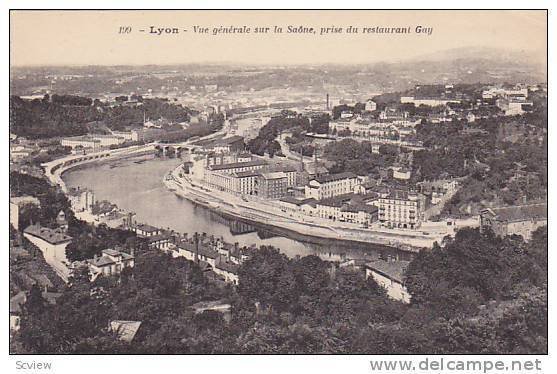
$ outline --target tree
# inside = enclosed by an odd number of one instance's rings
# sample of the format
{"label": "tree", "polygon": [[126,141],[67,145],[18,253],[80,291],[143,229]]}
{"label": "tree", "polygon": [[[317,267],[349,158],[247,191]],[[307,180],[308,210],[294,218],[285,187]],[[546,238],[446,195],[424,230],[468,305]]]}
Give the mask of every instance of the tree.
{"label": "tree", "polygon": [[35,284],[31,288],[26,301],[24,305],[26,312],[37,315],[43,313],[45,309],[45,301],[42,296],[40,288]]}

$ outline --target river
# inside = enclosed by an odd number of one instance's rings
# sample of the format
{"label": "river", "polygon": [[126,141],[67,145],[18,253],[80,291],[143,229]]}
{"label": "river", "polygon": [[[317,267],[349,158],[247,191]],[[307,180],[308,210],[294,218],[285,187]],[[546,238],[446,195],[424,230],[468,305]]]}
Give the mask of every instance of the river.
{"label": "river", "polygon": [[341,257],[375,259],[381,254],[409,260],[411,255],[391,248],[373,245],[362,245],[333,240],[317,243],[311,238],[297,238],[297,240],[283,236],[255,224],[248,224],[229,218],[225,218],[206,208],[198,206],[183,198],[177,196],[163,185],[162,180],[163,176],[182,162],[181,158],[170,158],[148,155],[129,159],[92,164],[81,168],[71,170],[64,174],[63,178],[68,187],[77,187],[88,188],[94,191],[97,200],[108,200],[127,212],[134,212],[136,221],[184,233],[202,232],[219,237],[230,243],[238,242],[240,246],[259,245],[270,245],[279,248],[281,252],[291,257],[315,254],[326,260],[339,260]]}

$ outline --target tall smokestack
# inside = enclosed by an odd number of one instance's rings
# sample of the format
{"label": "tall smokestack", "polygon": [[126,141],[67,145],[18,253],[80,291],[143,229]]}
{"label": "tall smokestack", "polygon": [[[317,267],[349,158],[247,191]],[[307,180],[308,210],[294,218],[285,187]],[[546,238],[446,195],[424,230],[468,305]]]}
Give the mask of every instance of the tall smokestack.
{"label": "tall smokestack", "polygon": [[326,97],[326,110],[329,111],[330,109],[329,99],[329,95],[327,92]]}
{"label": "tall smokestack", "polygon": [[199,235],[196,231],[194,234],[195,255],[194,253],[194,262],[199,263]]}

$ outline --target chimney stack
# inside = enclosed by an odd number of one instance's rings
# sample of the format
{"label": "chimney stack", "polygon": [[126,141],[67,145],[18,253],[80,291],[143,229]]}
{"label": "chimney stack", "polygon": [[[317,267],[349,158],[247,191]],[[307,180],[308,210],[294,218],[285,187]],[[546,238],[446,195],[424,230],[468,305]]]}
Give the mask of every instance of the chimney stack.
{"label": "chimney stack", "polygon": [[199,263],[199,236],[197,232],[195,232],[194,235],[195,255],[194,253],[194,262]]}

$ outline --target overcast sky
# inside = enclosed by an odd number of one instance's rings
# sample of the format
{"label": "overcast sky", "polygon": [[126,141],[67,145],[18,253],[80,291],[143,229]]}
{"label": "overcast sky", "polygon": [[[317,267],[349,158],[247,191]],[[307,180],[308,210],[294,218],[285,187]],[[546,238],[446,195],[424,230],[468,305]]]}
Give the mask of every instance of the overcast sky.
{"label": "overcast sky", "polygon": [[[146,11],[77,11],[55,12],[12,11],[10,16],[11,26],[11,65],[67,65],[166,64],[208,62],[221,62],[267,64],[367,63],[382,61],[403,60],[453,48],[472,47],[490,47],[524,52],[542,63],[546,58],[546,11]],[[301,35],[297,34],[239,35],[202,35],[193,33],[193,25],[209,27],[228,26],[283,26],[312,26],[316,28],[335,26],[380,27],[411,27],[413,31],[417,25],[434,28],[431,36],[413,34],[407,35]],[[140,28],[148,31],[150,26],[161,27],[178,27],[181,34],[156,36],[139,32]],[[118,35],[119,26],[132,26],[132,34]]]}

